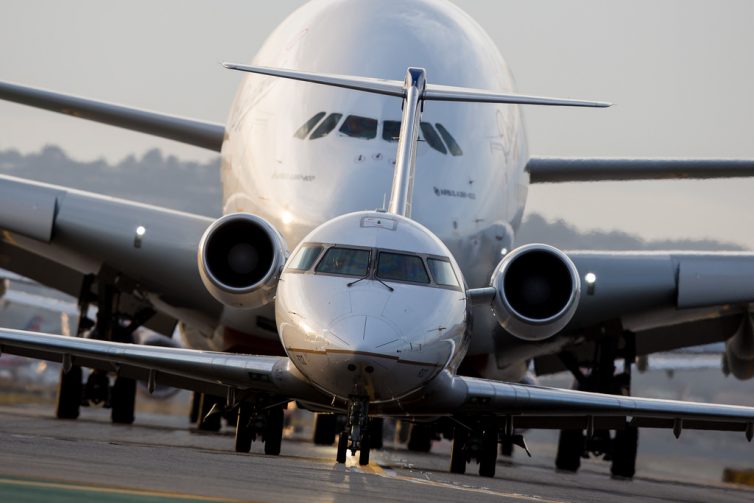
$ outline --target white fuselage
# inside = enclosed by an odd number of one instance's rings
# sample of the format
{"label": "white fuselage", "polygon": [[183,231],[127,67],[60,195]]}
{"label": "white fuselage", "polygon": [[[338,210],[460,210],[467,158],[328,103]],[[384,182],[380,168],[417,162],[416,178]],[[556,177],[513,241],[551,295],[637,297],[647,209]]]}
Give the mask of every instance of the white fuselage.
{"label": "white fuselage", "polygon": [[[222,150],[222,175],[225,213],[247,212],[259,215],[275,226],[293,250],[315,228],[343,214],[385,207],[390,193],[397,148],[391,130],[401,118],[401,99],[262,76],[247,76],[241,85],[228,119],[227,137]],[[425,68],[430,83],[488,89],[501,92],[513,91],[513,80],[498,49],[478,24],[454,5],[442,0],[314,0],[293,13],[272,34],[254,60],[254,64],[316,72],[402,80],[408,66]],[[420,134],[413,197],[412,217],[439,238],[457,263],[468,286],[486,286],[503,249],[511,249],[515,230],[521,222],[529,180],[525,169],[528,153],[519,107],[510,105],[441,103],[426,103],[421,121],[429,124],[427,134]],[[496,324],[488,311],[474,319],[474,331],[492,332]],[[384,286],[369,284],[358,288],[371,288],[378,295],[386,295]],[[439,359],[444,367],[458,355],[451,354]],[[466,344],[454,344],[453,352],[465,351]],[[302,291],[325,288],[308,286],[303,282]],[[432,131],[443,142],[432,141]],[[312,118],[312,128],[302,127]],[[443,137],[443,127],[452,140]]]}

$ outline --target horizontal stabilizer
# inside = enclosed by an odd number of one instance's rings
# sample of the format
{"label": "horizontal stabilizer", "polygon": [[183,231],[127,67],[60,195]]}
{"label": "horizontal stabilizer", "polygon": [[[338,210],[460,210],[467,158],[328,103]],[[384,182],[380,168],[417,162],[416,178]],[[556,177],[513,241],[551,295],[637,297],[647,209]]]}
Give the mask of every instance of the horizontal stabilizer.
{"label": "horizontal stabilizer", "polygon": [[44,109],[165,138],[220,152],[226,130],[223,125],[184,118],[108,103],[0,81],[0,99]]}
{"label": "horizontal stabilizer", "polygon": [[[398,97],[404,97],[404,81],[388,80],[364,77],[305,72],[294,70],[245,65],[230,63],[223,63],[224,67],[229,69],[308,82]],[[540,105],[590,107],[610,107],[609,103],[594,101],[589,101],[531,96],[508,93],[501,94],[489,91],[469,88],[427,84],[421,99],[429,101],[444,101],[490,103]]]}
{"label": "horizontal stabilizer", "polygon": [[702,179],[748,177],[754,176],[754,160],[718,159],[626,159],[592,158],[587,159],[571,158],[531,158],[526,166],[531,178],[531,183],[545,183],[646,180],[671,179]]}

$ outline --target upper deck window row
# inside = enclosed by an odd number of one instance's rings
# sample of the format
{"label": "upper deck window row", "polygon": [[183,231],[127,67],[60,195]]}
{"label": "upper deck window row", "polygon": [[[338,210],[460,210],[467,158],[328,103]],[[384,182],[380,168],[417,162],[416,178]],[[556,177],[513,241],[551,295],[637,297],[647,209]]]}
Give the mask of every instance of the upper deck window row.
{"label": "upper deck window row", "polygon": [[[327,114],[323,111],[316,114],[306,121],[294,134],[295,138],[315,140],[327,136],[340,124],[339,135],[355,138],[370,140],[376,138],[378,134],[379,123],[377,119],[355,115],[349,115],[341,122],[344,114],[336,113]],[[421,122],[419,140],[425,142],[433,149],[443,154],[450,154],[454,156],[460,156],[464,153],[455,139],[445,127],[439,123]],[[382,139],[389,142],[398,142],[401,121],[384,120],[382,128]]]}

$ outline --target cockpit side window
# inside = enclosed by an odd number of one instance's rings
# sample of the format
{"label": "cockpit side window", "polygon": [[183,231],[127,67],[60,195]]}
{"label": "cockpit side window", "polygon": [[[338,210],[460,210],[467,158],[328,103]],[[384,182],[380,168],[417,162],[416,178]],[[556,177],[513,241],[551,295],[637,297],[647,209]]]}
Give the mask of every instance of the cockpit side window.
{"label": "cockpit side window", "polygon": [[431,123],[425,122],[421,122],[420,127],[424,138],[430,147],[444,154],[448,154],[445,146],[437,133]]}
{"label": "cockpit side window", "polygon": [[366,276],[369,270],[370,254],[370,250],[332,247],[327,251],[322,259],[316,267],[315,271],[321,273],[336,274],[361,277]]}
{"label": "cockpit side window", "polygon": [[336,127],[342,116],[342,114],[338,113],[331,113],[319,125],[310,136],[310,140],[318,139],[327,135]]}
{"label": "cockpit side window", "polygon": [[291,261],[288,269],[303,271],[309,270],[321,254],[324,248],[322,245],[304,245],[299,250]]}
{"label": "cockpit side window", "polygon": [[435,123],[437,129],[450,150],[450,153],[454,156],[459,156],[463,155],[463,151],[453,137],[445,127],[439,123]]}
{"label": "cockpit side window", "polygon": [[353,115],[349,115],[343,123],[339,131],[349,137],[365,139],[372,139],[376,137],[377,131],[378,121],[375,119]]}
{"label": "cockpit side window", "polygon": [[387,120],[383,122],[383,131],[382,136],[383,140],[390,142],[397,142],[399,138],[399,135],[401,123],[400,121],[393,121]]}
{"label": "cockpit side window", "polygon": [[459,287],[459,284],[452,267],[449,261],[431,258],[427,258],[427,263],[435,283],[441,286]]}
{"label": "cockpit side window", "polygon": [[379,279],[402,281],[425,284],[429,284],[430,280],[421,258],[417,256],[404,254],[385,252],[380,252],[377,267],[376,275]]}
{"label": "cockpit side window", "polygon": [[305,139],[312,130],[326,114],[326,112],[319,112],[312,117],[308,120],[295,132],[294,136],[299,139]]}

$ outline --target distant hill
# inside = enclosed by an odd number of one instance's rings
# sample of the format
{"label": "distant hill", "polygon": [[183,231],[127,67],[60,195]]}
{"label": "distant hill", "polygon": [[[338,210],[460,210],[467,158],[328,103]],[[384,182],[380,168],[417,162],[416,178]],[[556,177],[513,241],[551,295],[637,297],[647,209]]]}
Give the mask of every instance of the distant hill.
{"label": "distant hill", "polygon": [[[14,150],[0,151],[0,173],[70,187],[213,217],[222,214],[219,159],[203,164],[189,161],[182,161],[173,156],[166,157],[157,149],[146,152],[142,157],[129,156],[113,166],[104,160],[81,162],[69,158],[63,150],[56,146],[46,146],[41,151],[24,155]],[[674,249],[679,250],[744,250],[739,245],[711,240],[646,241],[636,236],[619,231],[581,231],[561,220],[550,222],[537,214],[529,214],[520,230],[516,240],[517,244],[544,242],[565,249],[640,250]]]}

